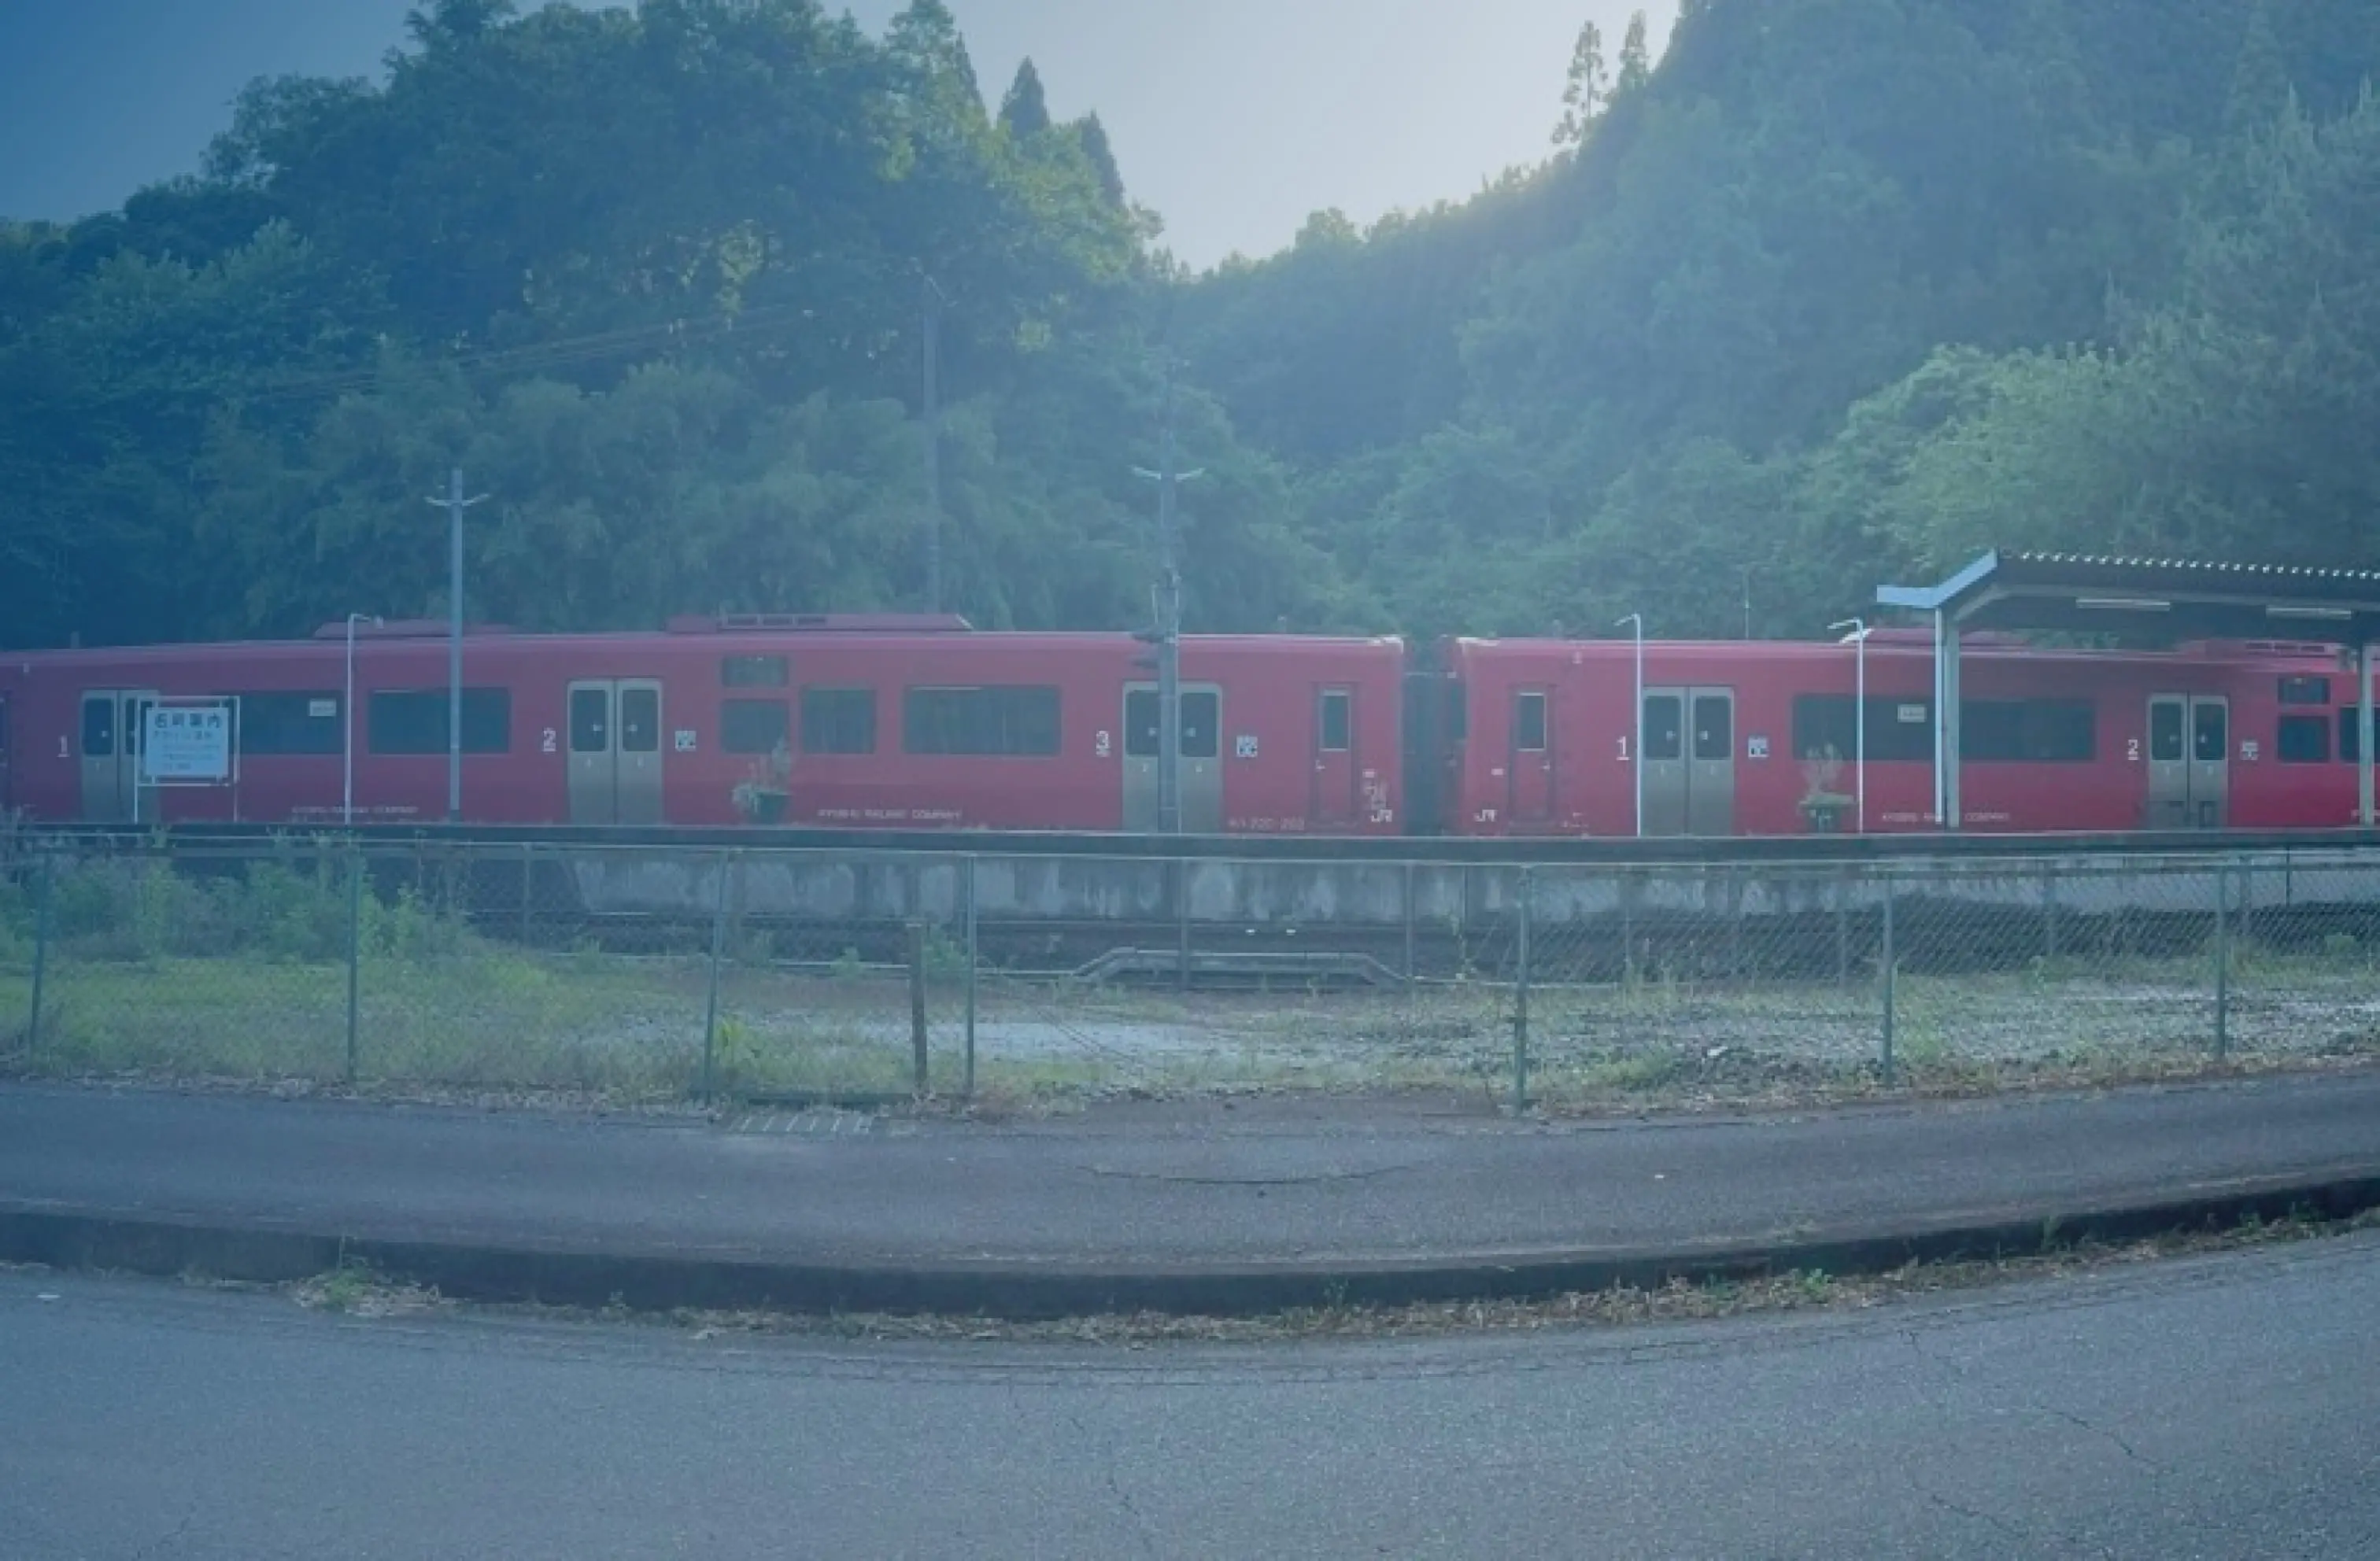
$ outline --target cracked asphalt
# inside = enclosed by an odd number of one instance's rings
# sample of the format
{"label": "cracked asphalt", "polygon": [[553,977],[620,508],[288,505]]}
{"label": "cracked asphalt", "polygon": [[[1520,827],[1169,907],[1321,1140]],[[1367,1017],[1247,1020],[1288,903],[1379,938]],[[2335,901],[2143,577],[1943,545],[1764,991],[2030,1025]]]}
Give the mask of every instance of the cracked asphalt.
{"label": "cracked asphalt", "polygon": [[1875,1308],[1682,1326],[1253,1349],[847,1345],[463,1313],[366,1320],[304,1312],[283,1297],[26,1272],[0,1274],[0,1556],[47,1558],[775,1555],[1947,1557],[2366,1557],[2380,1554],[2380,1232]]}

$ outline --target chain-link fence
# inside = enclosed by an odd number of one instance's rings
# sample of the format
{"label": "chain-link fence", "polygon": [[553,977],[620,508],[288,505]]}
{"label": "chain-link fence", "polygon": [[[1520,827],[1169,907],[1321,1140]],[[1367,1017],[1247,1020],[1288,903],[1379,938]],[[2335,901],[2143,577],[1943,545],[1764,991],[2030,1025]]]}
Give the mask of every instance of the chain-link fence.
{"label": "chain-link fence", "polygon": [[2362,853],[1601,867],[700,849],[420,845],[294,838],[265,846],[18,841],[0,862],[0,1056],[17,1071],[596,1096],[610,1100],[870,1101],[893,1097],[1354,1089],[1455,1089],[1500,1103],[1717,1099],[2168,1075],[2226,1061],[2309,1061],[2380,1052],[2380,857]]}

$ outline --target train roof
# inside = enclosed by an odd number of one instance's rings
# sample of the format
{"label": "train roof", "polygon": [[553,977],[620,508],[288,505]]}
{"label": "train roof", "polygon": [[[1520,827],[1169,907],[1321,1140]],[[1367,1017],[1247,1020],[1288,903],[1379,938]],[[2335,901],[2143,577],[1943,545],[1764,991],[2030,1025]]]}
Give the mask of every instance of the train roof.
{"label": "train roof", "polygon": [[[2198,641],[2162,650],[2046,646],[2012,635],[1972,634],[1961,636],[1961,659],[2095,661],[2187,660],[2260,664],[2349,665],[2352,655],[2335,646],[2296,641]],[[1646,649],[1665,659],[1724,662],[1836,659],[1852,647],[1849,636],[1840,641],[1790,640],[1646,640]],[[1463,655],[1527,659],[1592,657],[1597,660],[1633,656],[1633,641],[1623,639],[1569,640],[1540,637],[1500,638],[1459,636],[1450,643]],[[1869,655],[1931,659],[1934,646],[1930,631],[1871,631],[1868,635]]]}
{"label": "train roof", "polygon": [[[615,632],[532,633],[495,624],[466,625],[465,643],[474,649],[530,647],[589,653],[663,647],[714,650],[725,654],[760,654],[802,645],[844,648],[861,646],[895,652],[951,648],[1062,651],[1068,649],[1113,648],[1135,643],[1135,635],[1123,631],[978,631],[962,620],[871,614],[858,622],[826,618],[800,623],[675,620],[665,629]],[[346,625],[337,622],[303,637],[0,651],[0,666],[150,665],[188,660],[196,656],[267,661],[311,658],[344,646]],[[1398,636],[1242,635],[1184,635],[1184,645],[1204,650],[1245,651],[1402,649]],[[357,642],[381,654],[399,646],[443,652],[449,632],[446,625],[416,620],[358,625]]]}

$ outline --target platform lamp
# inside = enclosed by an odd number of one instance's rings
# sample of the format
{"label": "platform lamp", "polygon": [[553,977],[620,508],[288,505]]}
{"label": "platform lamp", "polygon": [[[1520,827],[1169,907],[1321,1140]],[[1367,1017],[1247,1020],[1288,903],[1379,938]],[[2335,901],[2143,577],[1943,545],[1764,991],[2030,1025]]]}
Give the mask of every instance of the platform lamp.
{"label": "platform lamp", "polygon": [[1634,802],[1634,834],[1640,840],[1645,834],[1644,767],[1644,717],[1645,696],[1644,673],[1644,621],[1641,613],[1633,613],[1616,621],[1615,626],[1630,625],[1633,632],[1633,746],[1632,753]]}
{"label": "platform lamp", "polygon": [[346,620],[345,683],[341,710],[343,725],[343,827],[352,828],[353,817],[354,758],[353,707],[355,696],[355,666],[356,629],[360,623],[379,627],[383,621],[377,615],[349,612]]}
{"label": "platform lamp", "polygon": [[1864,835],[1866,685],[1864,670],[1867,626],[1862,619],[1852,618],[1830,624],[1830,632],[1840,633],[1850,630],[1855,646],[1855,805],[1856,832]]}

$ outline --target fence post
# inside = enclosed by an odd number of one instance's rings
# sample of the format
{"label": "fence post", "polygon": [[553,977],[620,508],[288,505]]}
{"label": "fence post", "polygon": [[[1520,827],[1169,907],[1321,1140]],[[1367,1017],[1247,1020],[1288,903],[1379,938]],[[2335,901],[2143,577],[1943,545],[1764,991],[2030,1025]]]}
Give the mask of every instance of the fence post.
{"label": "fence post", "polygon": [[1529,1007],[1531,974],[1534,869],[1525,865],[1520,871],[1517,915],[1517,962],[1514,1019],[1513,1110],[1516,1115],[1525,1110],[1527,1102]]}
{"label": "fence post", "polygon": [[1186,859],[1177,859],[1173,864],[1174,894],[1177,928],[1177,963],[1179,988],[1187,993],[1191,985],[1191,934],[1189,878],[1189,865]]}
{"label": "fence post", "polygon": [[1415,950],[1416,896],[1414,864],[1409,861],[1402,866],[1402,934],[1403,940],[1402,974],[1409,1010],[1416,981]]}
{"label": "fence post", "polygon": [[351,838],[349,847],[347,895],[346,1041],[344,1079],[351,1089],[358,1078],[359,1030],[359,991],[361,940],[362,896],[365,875],[364,857],[359,846]]}
{"label": "fence post", "polygon": [[963,878],[965,898],[964,917],[966,967],[965,972],[963,1096],[971,1099],[976,1088],[977,1017],[979,939],[977,886],[978,857],[970,854],[965,860]]}
{"label": "fence post", "polygon": [[908,978],[915,1094],[921,1097],[928,1094],[929,1060],[926,986],[927,925],[922,919],[912,919],[907,927]]}
{"label": "fence post", "polygon": [[42,1016],[47,952],[51,937],[55,857],[45,852],[42,854],[37,893],[35,943],[30,987],[30,1009],[27,1030],[27,1054],[30,1059],[38,1052]]}
{"label": "fence post", "polygon": [[2228,904],[2232,866],[2227,863],[2217,867],[2216,881],[2216,1013],[2215,1059],[2220,1063],[2228,1059],[2231,962]]}
{"label": "fence post", "polygon": [[723,959],[730,881],[741,858],[723,854],[717,859],[718,880],[714,890],[714,910],[707,978],[707,1005],[700,1083],[700,1098],[707,1106],[715,1096],[715,1062],[722,968]]}
{"label": "fence post", "polygon": [[1895,946],[1895,903],[1898,885],[1888,873],[1883,878],[1884,890],[1881,917],[1879,959],[1881,995],[1881,1072],[1884,1087],[1892,1087],[1895,1082],[1895,1040],[1897,992],[1897,957]]}
{"label": "fence post", "polygon": [[1838,875],[1834,893],[1835,905],[1834,926],[1836,945],[1837,980],[1839,990],[1848,986],[1851,962],[1850,915],[1850,896],[1853,869],[1847,865]]}
{"label": "fence post", "polygon": [[2059,955],[2058,910],[2057,895],[2058,871],[2055,863],[2044,865],[2042,889],[2044,934],[2044,958],[2054,962]]}
{"label": "fence post", "polygon": [[534,894],[534,843],[524,841],[522,849],[521,881],[521,901],[519,912],[519,939],[525,950],[530,946],[531,915]]}

